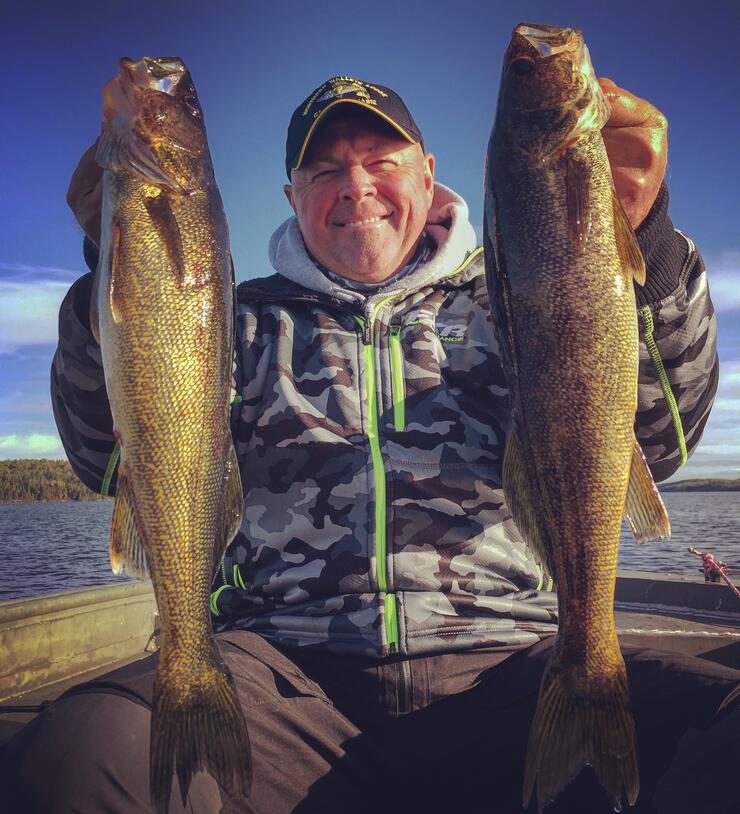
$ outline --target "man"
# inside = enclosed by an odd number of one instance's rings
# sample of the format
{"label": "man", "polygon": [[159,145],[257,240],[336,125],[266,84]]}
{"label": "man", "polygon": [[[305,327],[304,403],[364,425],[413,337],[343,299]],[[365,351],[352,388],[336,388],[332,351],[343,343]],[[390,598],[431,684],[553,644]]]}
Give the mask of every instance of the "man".
{"label": "man", "polygon": [[[220,645],[236,681],[253,742],[254,784],[249,800],[231,796],[202,774],[193,783],[186,809],[173,793],[170,811],[312,812],[389,810],[519,812],[526,741],[540,678],[556,631],[555,598],[511,520],[500,490],[500,471],[509,405],[486,292],[483,257],[460,196],[434,181],[435,162],[404,102],[388,88],[343,76],[325,82],[294,111],[287,136],[285,193],[296,215],[277,230],[269,247],[276,276],[242,283],[238,290],[235,385],[241,400],[233,405],[232,428],[246,494],[243,526],[224,557],[211,600]],[[619,195],[636,230],[649,272],[637,302],[646,308],[667,374],[661,381],[646,351],[641,369],[636,431],[657,479],[668,477],[681,463],[679,436],[690,451],[697,445],[716,390],[715,329],[702,261],[692,242],[673,229],[667,215],[665,119],[650,105],[602,79],[615,111],[604,134]],[[148,734],[154,657],[69,693],[16,738],[4,761],[9,795],[29,811],[148,811]],[[693,811],[677,745],[687,727],[711,728],[693,759],[737,758],[736,713],[714,720],[715,710],[740,678],[740,672],[705,661],[625,648],[637,728],[642,787],[637,811]],[[86,322],[92,273],[75,282],[60,310],[60,342],[51,375],[55,414],[71,463],[84,482],[99,491],[114,443],[99,354]],[[69,199],[88,236],[86,253],[94,269],[99,226],[99,174],[89,152],[74,177]],[[583,771],[549,812],[608,811],[606,799],[590,772]],[[679,393],[679,417],[668,410],[671,390]],[[47,784],[33,783],[41,765]]]}

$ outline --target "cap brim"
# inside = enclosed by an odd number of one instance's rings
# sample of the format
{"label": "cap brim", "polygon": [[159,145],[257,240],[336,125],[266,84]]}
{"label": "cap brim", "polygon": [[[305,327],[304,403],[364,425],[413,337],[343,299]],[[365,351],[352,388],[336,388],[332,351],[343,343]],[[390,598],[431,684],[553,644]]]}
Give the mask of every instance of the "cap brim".
{"label": "cap brim", "polygon": [[400,125],[395,122],[391,117],[375,108],[360,101],[352,99],[337,99],[329,104],[323,109],[312,123],[305,137],[299,153],[297,163],[292,167],[290,171],[299,169],[303,160],[305,153],[311,138],[318,125],[327,112],[338,105],[343,104],[353,104],[371,112],[384,120],[389,124],[413,145],[421,142],[414,138]]}

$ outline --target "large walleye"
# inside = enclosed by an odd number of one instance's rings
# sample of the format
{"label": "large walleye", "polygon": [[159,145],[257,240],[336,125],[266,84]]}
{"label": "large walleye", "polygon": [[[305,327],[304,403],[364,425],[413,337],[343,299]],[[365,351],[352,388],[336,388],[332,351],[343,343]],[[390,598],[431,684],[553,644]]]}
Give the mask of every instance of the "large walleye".
{"label": "large walleye", "polygon": [[161,619],[162,641],[152,709],[150,779],[152,799],[158,812],[166,812],[175,770],[184,802],[193,772],[205,768],[225,787],[248,791],[251,765],[248,736],[231,677],[212,635],[208,596],[214,571],[241,521],[242,489],[228,422],[233,346],[233,286],[226,219],[212,169],[201,110],[189,73],[180,59],[144,57],[140,62],[122,58],[118,75],[105,86],[103,128],[96,157],[104,172],[101,252],[91,307],[91,326],[101,346],[106,385],[121,454],[110,540],[111,567],[143,577],[150,572]]}
{"label": "large walleye", "polygon": [[670,534],[668,518],[634,433],[638,369],[638,332],[633,279],[644,284],[645,266],[632,229],[616,196],[600,130],[610,115],[610,106],[596,80],[580,30],[522,23],[516,27],[505,55],[496,118],[488,153],[485,201],[485,238],[487,275],[512,402],[512,418],[503,467],[503,491],[518,527],[557,586],[560,632],[542,682],[526,758],[523,802],[528,806],[536,783],[540,812],[587,764],[593,768],[616,811],[620,809],[623,787],[630,805],[637,799],[639,782],[633,723],[625,669],[612,613],[621,517],[626,514],[639,541]]}

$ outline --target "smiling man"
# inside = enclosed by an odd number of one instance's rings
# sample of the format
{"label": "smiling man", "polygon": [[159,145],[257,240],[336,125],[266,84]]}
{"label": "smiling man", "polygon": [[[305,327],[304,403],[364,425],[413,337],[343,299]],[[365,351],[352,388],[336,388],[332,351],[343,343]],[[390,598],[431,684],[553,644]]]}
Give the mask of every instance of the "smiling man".
{"label": "smiling man", "polygon": [[326,119],[291,172],[292,185],[285,186],[285,193],[296,215],[302,236],[313,258],[320,264],[342,278],[372,284],[383,282],[411,261],[427,219],[434,193],[434,157],[424,154],[421,146],[363,107],[345,108],[324,112]]}
{"label": "smiling man", "polygon": [[[520,812],[524,754],[538,686],[557,629],[555,593],[513,524],[501,490],[501,466],[510,407],[486,288],[483,257],[463,199],[434,180],[435,162],[404,102],[388,87],[337,76],[322,84],[297,107],[290,122],[286,150],[287,198],[295,214],[272,235],[269,255],[276,274],[239,285],[232,429],[246,497],[242,526],[223,559],[210,599],[218,641],[235,679],[252,740],[254,784],[248,800],[229,794],[204,773],[195,777],[185,809],[173,793],[169,811],[228,812],[462,811]],[[663,385],[646,350],[641,368],[636,432],[657,480],[671,475],[681,463],[681,437],[690,453],[698,442],[716,391],[715,328],[703,264],[693,242],[674,229],[667,215],[665,119],[650,104],[602,79],[614,111],[604,133],[618,193],[637,233],[649,276],[636,297],[648,310],[667,378]],[[9,798],[28,811],[149,812],[148,773],[149,716],[155,656],[79,688],[38,718],[11,745],[3,762]],[[87,317],[99,235],[99,171],[89,150],[73,178],[68,199],[85,231],[90,273],[75,283],[60,309],[60,341],[51,376],[55,415],[71,463],[82,480],[99,492],[114,444],[99,352]],[[683,771],[668,768],[686,727],[707,728],[740,672],[704,661],[624,647],[638,729],[642,790],[636,811],[696,811]],[[605,795],[585,771],[548,812],[609,811]],[[722,740],[726,718],[701,745],[701,758],[722,776],[739,756]],[[680,416],[671,415],[664,385],[677,392]],[[702,798],[701,811],[725,812],[711,806],[713,793]],[[45,783],[33,782],[42,765]]]}

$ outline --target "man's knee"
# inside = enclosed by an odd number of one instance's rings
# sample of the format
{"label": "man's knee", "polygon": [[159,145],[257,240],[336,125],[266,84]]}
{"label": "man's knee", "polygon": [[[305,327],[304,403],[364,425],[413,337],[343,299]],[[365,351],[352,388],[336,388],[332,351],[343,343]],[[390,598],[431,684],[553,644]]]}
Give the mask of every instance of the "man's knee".
{"label": "man's knee", "polygon": [[[7,745],[0,769],[3,798],[12,802],[8,810],[12,812],[43,812],[47,814],[65,814],[72,811],[105,811],[137,814],[152,811],[149,794],[149,744],[150,710],[124,696],[101,692],[87,692],[65,697],[47,709],[26,727]],[[170,811],[219,811],[220,801],[217,787],[210,777],[199,774],[192,781],[190,799],[192,807],[182,808],[179,793],[173,792]],[[201,800],[208,801],[209,808],[195,803]]]}

